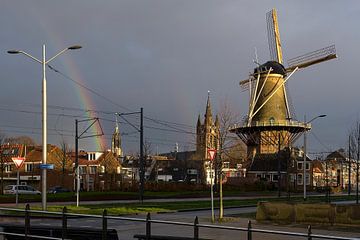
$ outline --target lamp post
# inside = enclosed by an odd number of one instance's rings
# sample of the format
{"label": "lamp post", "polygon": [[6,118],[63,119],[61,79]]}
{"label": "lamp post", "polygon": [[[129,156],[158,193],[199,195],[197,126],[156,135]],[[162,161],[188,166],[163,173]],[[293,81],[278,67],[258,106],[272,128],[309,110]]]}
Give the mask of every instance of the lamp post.
{"label": "lamp post", "polygon": [[[40,60],[33,56],[21,50],[10,50],[6,53],[13,54],[22,54],[41,64],[42,66],[42,146],[43,144],[42,153],[42,164],[47,164],[47,102],[46,79],[46,65],[57,57],[62,54],[68,50],[74,50],[82,48],[81,46],[77,45],[71,46],[66,48],[62,50],[52,57],[46,61],[46,53],[45,44],[42,47],[42,59]],[[42,210],[46,210],[46,174],[46,169],[42,169]]]}
{"label": "lamp post", "polygon": [[[306,154],[306,150],[307,144],[306,146],[307,140],[306,135],[307,130],[305,129],[304,134],[304,148],[303,165],[303,198],[305,202],[307,197],[306,192],[306,161],[307,159]],[[326,115],[319,115],[311,119],[310,121],[306,122],[306,115],[304,115],[304,121],[305,127],[306,129],[306,125],[310,123],[318,118],[322,118],[328,116]]]}

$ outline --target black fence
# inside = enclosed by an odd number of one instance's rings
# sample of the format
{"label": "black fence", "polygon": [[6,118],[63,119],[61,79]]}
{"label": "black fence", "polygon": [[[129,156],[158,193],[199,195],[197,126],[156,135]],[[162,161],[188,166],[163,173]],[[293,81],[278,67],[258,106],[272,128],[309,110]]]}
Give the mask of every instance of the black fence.
{"label": "black fence", "polygon": [[[6,214],[14,216],[24,217],[24,224],[14,224],[8,223],[4,224],[0,224],[0,235],[4,235],[4,239],[14,240],[21,239],[51,239],[55,240],[62,239],[88,239],[94,240],[98,239],[105,240],[115,240],[119,238],[115,229],[109,229],[107,224],[109,219],[116,220],[138,222],[143,222],[145,225],[145,234],[136,234],[132,237],[142,240],[195,240],[208,240],[210,239],[201,238],[199,234],[199,229],[203,228],[212,229],[218,229],[232,231],[245,232],[247,240],[255,240],[252,234],[257,233],[277,235],[297,237],[300,239],[309,239],[352,240],[359,240],[359,238],[344,237],[325,235],[313,234],[311,226],[309,225],[306,233],[279,231],[253,228],[251,221],[248,221],[247,227],[240,227],[224,226],[209,224],[200,224],[197,216],[192,223],[160,220],[151,219],[150,213],[147,214],[146,218],[134,218],[114,216],[108,216],[107,210],[103,210],[103,215],[93,215],[72,213],[68,213],[65,206],[61,212],[54,212],[35,210],[31,210],[28,204],[24,209],[4,208],[0,208],[1,213],[6,216]],[[193,236],[189,237],[177,236],[152,235],[152,223],[167,225],[184,226],[192,228]],[[71,227],[68,226],[68,218],[75,217],[100,219],[102,222],[102,227],[98,229],[81,228]],[[43,226],[35,226],[31,225],[31,218],[44,216],[45,215],[52,215],[62,220],[62,225],[57,227]]]}

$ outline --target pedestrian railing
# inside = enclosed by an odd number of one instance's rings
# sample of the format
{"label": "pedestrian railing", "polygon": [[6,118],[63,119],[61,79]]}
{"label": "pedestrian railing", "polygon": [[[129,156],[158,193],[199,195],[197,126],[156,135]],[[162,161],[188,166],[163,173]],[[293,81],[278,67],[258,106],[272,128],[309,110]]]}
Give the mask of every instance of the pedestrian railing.
{"label": "pedestrian railing", "polygon": [[[55,240],[62,239],[74,239],[69,234],[68,218],[72,217],[93,218],[102,220],[101,237],[98,239],[107,240],[119,238],[109,237],[108,220],[116,220],[138,222],[145,222],[145,234],[143,235],[138,234],[133,237],[146,240],[155,239],[188,239],[201,240],[199,233],[200,228],[228,230],[231,231],[245,232],[248,240],[255,240],[253,237],[254,233],[278,235],[297,237],[300,239],[306,239],[310,240],[315,239],[344,240],[359,240],[360,238],[345,237],[325,235],[316,234],[312,233],[311,225],[308,225],[307,232],[305,233],[281,231],[252,228],[252,221],[248,221],[247,227],[238,227],[209,224],[200,224],[197,216],[192,223],[186,222],[181,222],[151,219],[150,213],[147,214],[146,218],[135,218],[129,217],[111,216],[107,214],[107,210],[103,210],[103,215],[98,215],[71,213],[67,212],[67,207],[63,208],[62,212],[55,212],[36,210],[30,210],[30,206],[26,205],[25,209],[4,208],[0,208],[3,213],[16,212],[24,213],[24,220],[23,233],[17,233],[4,231],[0,231],[0,235],[25,237],[23,239],[51,239]],[[62,219],[61,230],[61,236],[59,237],[35,235],[30,234],[32,229],[31,221],[32,214],[45,215],[55,215]],[[160,224],[192,227],[193,231],[193,235],[191,237],[161,236],[152,235],[152,224]]]}

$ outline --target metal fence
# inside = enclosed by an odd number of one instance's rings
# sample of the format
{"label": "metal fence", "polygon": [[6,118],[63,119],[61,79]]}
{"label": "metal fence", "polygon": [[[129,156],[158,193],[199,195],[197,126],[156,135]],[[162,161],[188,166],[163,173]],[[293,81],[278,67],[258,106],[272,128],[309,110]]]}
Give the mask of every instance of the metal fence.
{"label": "metal fence", "polygon": [[[186,226],[193,229],[193,236],[189,237],[183,237],[171,236],[171,239],[192,239],[197,240],[201,239],[199,235],[199,229],[203,228],[212,229],[218,229],[232,231],[245,232],[247,240],[255,240],[253,234],[257,233],[277,235],[297,237],[300,239],[319,239],[342,240],[358,240],[360,238],[344,237],[314,234],[313,235],[311,225],[308,224],[307,233],[280,231],[253,228],[251,221],[248,221],[247,227],[237,227],[208,224],[200,224],[197,216],[192,223],[160,220],[151,219],[150,213],[147,214],[146,218],[135,218],[114,216],[110,216],[107,214],[107,210],[103,210],[103,215],[92,215],[86,214],[68,213],[66,207],[63,208],[62,212],[53,212],[37,210],[30,210],[30,206],[27,204],[25,208],[26,209],[0,208],[1,213],[17,212],[24,213],[24,234],[10,232],[0,231],[0,235],[9,236],[15,236],[24,237],[24,239],[51,239],[55,240],[62,239],[72,239],[68,237],[68,217],[80,217],[101,219],[102,223],[101,234],[101,240],[108,240],[108,230],[107,221],[111,219],[116,220],[138,222],[145,222],[145,235],[137,235],[136,238],[149,240],[152,239],[166,239],[166,236],[161,236],[162,238],[158,236],[152,235],[152,223],[157,224],[181,226]],[[57,237],[34,235],[30,234],[32,227],[30,223],[31,217],[32,214],[49,215],[53,215],[57,216],[62,220],[61,229],[61,237]]]}

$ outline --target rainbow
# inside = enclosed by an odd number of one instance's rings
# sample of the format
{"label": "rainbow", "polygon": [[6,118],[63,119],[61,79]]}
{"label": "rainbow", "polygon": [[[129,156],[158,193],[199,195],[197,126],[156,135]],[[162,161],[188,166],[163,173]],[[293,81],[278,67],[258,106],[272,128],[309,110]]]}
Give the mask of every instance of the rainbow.
{"label": "rainbow", "polygon": [[[93,101],[87,90],[77,85],[76,86],[76,90],[78,99],[82,107],[86,110],[86,114],[88,118],[93,118],[97,117],[95,112],[91,111],[92,110],[97,110],[96,106]],[[84,79],[80,72],[76,67],[76,64],[71,57],[67,56],[66,61],[64,61],[64,65],[67,73],[70,77],[81,84],[86,86]],[[104,136],[100,136],[102,137],[93,137],[95,145],[98,148],[95,150],[106,150],[106,140]],[[94,124],[95,129],[94,133],[101,133],[102,131],[99,124]]]}
{"label": "rainbow", "polygon": [[[45,18],[50,17],[43,14],[37,14],[34,10],[31,15],[43,30],[44,35],[44,39],[48,39],[48,45],[45,41],[46,49],[53,49],[57,51],[60,51],[66,47],[70,46],[75,44],[68,44],[68,40],[64,41],[63,36],[58,33],[61,31],[57,31],[55,27],[48,24],[49,23]],[[71,54],[66,53],[60,57],[55,61],[61,61],[65,69],[65,73],[70,77],[81,84],[86,85],[84,78],[80,72],[76,67],[76,64],[71,57]],[[89,110],[95,110],[97,109],[88,92],[84,89],[77,85],[75,88],[77,96],[81,105],[81,108]],[[91,138],[94,144],[91,144],[98,148],[93,150],[101,151],[105,150],[107,146],[105,136]],[[85,111],[88,118],[96,117],[96,114],[92,111]],[[99,124],[95,124],[94,126],[96,129],[92,132],[97,133],[101,133],[101,130]]]}

